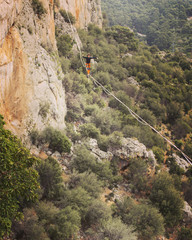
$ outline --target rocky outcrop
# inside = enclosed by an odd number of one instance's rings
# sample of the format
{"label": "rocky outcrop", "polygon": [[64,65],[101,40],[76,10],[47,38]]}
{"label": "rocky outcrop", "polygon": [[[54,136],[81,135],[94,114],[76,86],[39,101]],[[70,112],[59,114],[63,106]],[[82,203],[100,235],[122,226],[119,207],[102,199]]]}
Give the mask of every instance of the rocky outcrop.
{"label": "rocky outcrop", "polygon": [[110,160],[115,156],[124,161],[122,164],[124,165],[128,164],[126,162],[130,159],[139,157],[145,159],[147,159],[152,168],[156,168],[155,167],[157,164],[155,157],[152,150],[148,151],[147,152],[146,146],[141,143],[136,139],[130,138],[122,138],[121,145],[118,149],[114,148],[115,149],[111,148],[106,152],[99,149],[96,139],[90,139],[89,144],[89,148],[94,156],[100,161],[102,161],[104,159]]}
{"label": "rocky outcrop", "polygon": [[130,158],[140,157],[143,158],[150,158],[153,162],[154,160],[154,165],[156,165],[155,157],[152,151],[147,151],[147,149],[145,145],[141,143],[136,139],[130,138],[123,138],[122,141],[122,146],[120,149],[112,151],[115,155],[123,159]]}
{"label": "rocky outcrop", "polygon": [[99,26],[100,27],[102,27],[102,20],[101,5],[101,1],[99,0],[59,0],[60,6],[62,8],[70,12],[75,16],[76,20],[76,27],[81,28],[85,28],[87,27],[89,23],[93,23]]}
{"label": "rocky outcrop", "polygon": [[111,160],[113,156],[113,155],[110,151],[106,152],[99,149],[98,144],[96,139],[92,139],[92,137],[89,142],[89,147],[93,155],[100,161],[105,160],[103,159]]}
{"label": "rocky outcrop", "polygon": [[192,209],[190,205],[185,201],[184,204],[184,209],[183,207],[184,215],[184,221],[187,223],[191,223],[192,219]]}
{"label": "rocky outcrop", "polygon": [[175,160],[178,166],[184,170],[185,171],[187,171],[188,167],[189,169],[190,164],[185,160],[174,153],[173,152],[173,157]]}

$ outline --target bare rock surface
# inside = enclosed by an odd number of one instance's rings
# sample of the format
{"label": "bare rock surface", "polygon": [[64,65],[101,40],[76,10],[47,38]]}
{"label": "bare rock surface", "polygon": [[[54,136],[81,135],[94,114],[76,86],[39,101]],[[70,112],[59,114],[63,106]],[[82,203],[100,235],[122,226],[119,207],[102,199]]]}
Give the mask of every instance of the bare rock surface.
{"label": "bare rock surface", "polygon": [[184,170],[184,171],[188,171],[187,170],[190,165],[186,160],[180,157],[174,153],[173,152],[173,157],[175,160],[178,166]]}

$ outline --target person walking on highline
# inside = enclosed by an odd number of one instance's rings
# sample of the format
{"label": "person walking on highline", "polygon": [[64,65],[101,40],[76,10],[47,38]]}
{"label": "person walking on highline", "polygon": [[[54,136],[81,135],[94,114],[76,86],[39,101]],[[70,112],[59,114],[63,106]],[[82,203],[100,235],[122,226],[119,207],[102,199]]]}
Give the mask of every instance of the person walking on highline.
{"label": "person walking on highline", "polygon": [[98,59],[95,57],[91,57],[89,53],[87,56],[88,57],[82,57],[86,59],[86,65],[87,75],[89,78],[91,67],[91,62],[90,64],[92,58],[93,59]]}

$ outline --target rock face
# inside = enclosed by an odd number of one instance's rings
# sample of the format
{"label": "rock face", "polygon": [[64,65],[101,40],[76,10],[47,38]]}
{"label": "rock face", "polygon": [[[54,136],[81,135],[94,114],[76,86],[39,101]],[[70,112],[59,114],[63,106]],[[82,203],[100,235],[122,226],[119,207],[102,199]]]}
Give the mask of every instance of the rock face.
{"label": "rock face", "polygon": [[[8,128],[18,135],[27,135],[28,130],[35,128],[39,130],[43,129],[45,126],[50,125],[57,128],[65,128],[64,118],[66,112],[65,99],[65,95],[61,80],[62,76],[56,57],[56,51],[55,32],[53,10],[53,4],[46,0],[42,1],[46,13],[40,17],[35,13],[29,0],[21,1],[4,1],[7,5],[8,12],[14,13],[12,18],[9,19],[9,13],[2,15],[6,18],[1,22],[5,24],[4,29],[7,27],[8,34],[2,39],[2,45],[0,51],[0,82],[1,86],[0,101],[1,101],[0,112],[4,117],[7,123]],[[22,4],[22,10],[17,11],[16,4]],[[14,26],[9,26],[14,23]]]}
{"label": "rock face", "polygon": [[115,155],[123,159],[128,158],[140,157],[143,158],[151,158],[152,160],[156,160],[155,159],[154,155],[152,151],[147,151],[146,146],[138,141],[137,139],[129,138],[123,138],[122,143],[122,147],[114,152]]}
{"label": "rock face", "polygon": [[14,22],[16,17],[20,11],[21,9],[22,4],[22,0],[0,0],[0,36],[0,46],[2,46],[2,43],[6,36],[9,31],[9,30]]}
{"label": "rock face", "polygon": [[101,1],[99,0],[59,0],[60,4],[60,7],[70,12],[75,16],[76,20],[76,27],[81,28],[85,28],[87,27],[89,23],[93,23],[99,26],[100,27],[102,27],[102,20],[101,5]]}
{"label": "rock face", "polygon": [[111,160],[113,156],[113,155],[110,151],[106,152],[103,151],[99,149],[98,144],[96,139],[92,139],[92,137],[89,142],[89,147],[93,155],[100,161],[102,161],[104,159]]}
{"label": "rock face", "polygon": [[185,201],[184,204],[184,210],[183,208],[184,214],[184,218],[185,222],[190,223],[191,223],[192,219],[192,209],[189,204]]}
{"label": "rock face", "polygon": [[116,149],[110,149],[109,151],[105,152],[99,149],[96,139],[90,139],[89,143],[89,147],[92,152],[92,153],[97,159],[101,161],[104,159],[110,160],[115,156],[125,161],[125,166],[126,164],[126,163],[129,159],[134,158],[140,157],[144,159],[148,159],[154,169],[157,163],[154,155],[152,150],[148,151],[147,152],[146,146],[141,143],[136,139],[130,138],[123,138],[122,141],[122,145],[120,148]]}
{"label": "rock face", "polygon": [[[101,9],[98,1],[80,0],[59,0],[55,1],[51,0],[39,0],[45,10],[44,14],[39,15],[32,7],[32,0],[0,0],[0,93],[0,112],[4,117],[7,124],[6,126],[19,136],[26,136],[31,129],[41,130],[49,125],[55,128],[61,129],[65,127],[64,119],[66,114],[65,92],[62,86],[62,82],[63,74],[59,65],[55,36],[55,28],[54,9],[56,2],[60,2],[60,7],[72,13],[77,17],[77,27],[86,27],[89,22],[93,22],[101,26]],[[67,27],[66,23],[63,28]]]}
{"label": "rock face", "polygon": [[188,171],[186,170],[188,169],[190,165],[191,164],[187,163],[187,161],[180,157],[174,153],[173,152],[173,157],[175,160],[178,166],[184,170],[184,171]]}

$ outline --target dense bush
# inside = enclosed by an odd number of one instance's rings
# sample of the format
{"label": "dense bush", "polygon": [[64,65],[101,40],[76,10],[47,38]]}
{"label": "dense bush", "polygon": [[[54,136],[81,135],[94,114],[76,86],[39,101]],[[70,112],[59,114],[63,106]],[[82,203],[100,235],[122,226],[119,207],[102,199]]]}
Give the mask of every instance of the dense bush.
{"label": "dense bush", "polygon": [[129,225],[131,224],[139,234],[139,239],[146,240],[152,240],[157,238],[155,237],[162,235],[164,232],[164,220],[162,216],[158,211],[157,209],[152,206],[151,206],[150,202],[145,203],[136,203],[130,198],[124,198],[122,202],[118,201],[117,204],[117,214],[122,217],[123,222]]}
{"label": "dense bush", "polygon": [[128,171],[125,173],[125,177],[132,185],[132,190],[133,192],[138,191],[146,191],[147,187],[147,169],[147,165],[145,161],[142,159],[139,158],[135,159],[131,159],[129,163]]}
{"label": "dense bush", "polygon": [[62,178],[61,174],[62,174],[61,168],[58,162],[53,158],[50,157],[44,161],[41,161],[36,167],[39,174],[40,182],[43,191],[42,196],[43,199],[56,199],[60,197],[62,195],[64,186],[63,187],[62,181],[63,183]]}
{"label": "dense bush", "polygon": [[177,240],[184,240],[182,239],[188,240],[192,239],[192,229],[188,228],[182,227],[178,234],[178,236]]}
{"label": "dense bush", "polygon": [[164,217],[166,222],[167,226],[174,226],[181,220],[182,216],[182,211],[184,203],[182,198],[181,197],[179,192],[175,189],[174,184],[173,178],[167,173],[166,172],[162,172],[157,175],[154,180],[150,197],[151,200],[154,204],[159,210]]}
{"label": "dense bush", "polygon": [[156,160],[157,158],[158,163],[163,163],[164,159],[164,152],[161,148],[155,146],[152,148],[154,155],[155,153]]}
{"label": "dense bush", "polygon": [[73,42],[74,43],[72,39],[68,34],[63,34],[65,35],[58,36],[57,39],[57,45],[60,57],[61,56],[68,56],[68,55],[70,52],[73,46]]}
{"label": "dense bush", "polygon": [[53,151],[57,151],[61,153],[64,152],[70,152],[71,147],[71,143],[67,137],[59,131],[54,129],[50,127],[45,129],[40,136],[41,142],[48,142],[49,144],[49,148]]}
{"label": "dense bush", "polygon": [[21,219],[22,215],[21,211],[24,201],[25,203],[37,200],[37,190],[39,186],[37,181],[38,175],[34,169],[34,165],[37,159],[31,156],[29,150],[23,147],[22,143],[9,131],[4,129],[4,123],[3,118],[0,114],[0,193],[0,239],[9,234],[11,229],[12,221]]}
{"label": "dense bush", "polygon": [[81,126],[80,127],[80,132],[83,138],[84,137],[88,137],[98,139],[100,134],[99,128],[98,130],[95,125],[91,123],[86,123],[88,124],[85,124]]}
{"label": "dense bush", "polygon": [[53,151],[57,151],[61,153],[64,152],[70,152],[71,147],[71,143],[70,141],[64,134],[57,130],[51,127],[48,127],[40,133],[36,130],[35,129],[31,131],[30,135],[32,143],[37,145],[42,144],[49,143],[49,148]]}

